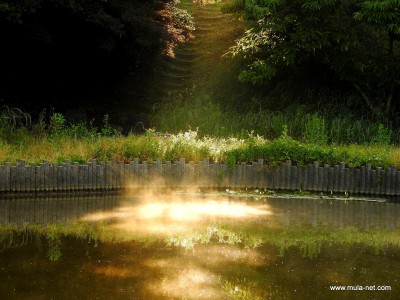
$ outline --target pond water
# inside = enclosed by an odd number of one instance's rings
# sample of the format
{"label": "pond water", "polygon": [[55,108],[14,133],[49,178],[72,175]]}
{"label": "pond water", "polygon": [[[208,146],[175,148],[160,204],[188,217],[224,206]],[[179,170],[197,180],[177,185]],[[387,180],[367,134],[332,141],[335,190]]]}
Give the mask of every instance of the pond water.
{"label": "pond water", "polygon": [[158,194],[149,192],[144,194],[61,197],[57,198],[0,199],[0,299],[400,299],[400,204],[392,202],[333,199],[288,198],[273,198],[262,196],[230,195],[222,193],[187,193],[179,192]]}

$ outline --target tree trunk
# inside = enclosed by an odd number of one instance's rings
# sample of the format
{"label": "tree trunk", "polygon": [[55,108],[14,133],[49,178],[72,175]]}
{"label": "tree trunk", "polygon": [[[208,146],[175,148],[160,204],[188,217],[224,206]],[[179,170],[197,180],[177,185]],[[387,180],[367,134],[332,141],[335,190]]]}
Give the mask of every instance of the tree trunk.
{"label": "tree trunk", "polygon": [[369,98],[364,92],[358,85],[353,83],[353,85],[361,95],[362,97],[365,101],[368,107],[371,111],[376,117],[380,117],[382,116],[382,112],[374,106]]}

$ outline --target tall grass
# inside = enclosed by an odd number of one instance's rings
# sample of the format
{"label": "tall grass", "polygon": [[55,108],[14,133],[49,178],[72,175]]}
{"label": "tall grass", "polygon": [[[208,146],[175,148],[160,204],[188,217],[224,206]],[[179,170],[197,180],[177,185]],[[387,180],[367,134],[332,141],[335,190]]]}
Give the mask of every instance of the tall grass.
{"label": "tall grass", "polygon": [[[67,124],[63,115],[57,113],[52,115],[47,124],[42,117],[35,124],[7,122],[0,126],[0,163],[22,160],[38,163],[44,160],[54,163],[60,163],[66,160],[82,163],[95,159],[105,161],[113,159],[126,162],[135,158],[150,161],[160,158],[167,161],[183,158],[196,161],[209,158],[213,161],[225,161],[233,164],[242,161],[251,161],[263,158],[268,164],[278,164],[290,159],[296,164],[307,164],[313,161],[330,164],[345,162],[350,166],[360,166],[369,163],[375,167],[400,166],[400,148],[393,145],[396,132],[381,123],[370,123],[362,121],[351,121],[350,117],[346,117],[329,120],[321,114],[309,114],[302,107],[293,114],[273,113],[262,111],[241,115],[237,113],[223,113],[219,106],[210,102],[201,102],[190,105],[186,104],[173,108],[164,115],[159,115],[152,121],[157,121],[163,133],[149,128],[145,134],[124,136],[110,125],[108,116],[104,116],[102,128],[95,128],[90,124]],[[340,136],[354,142],[351,138],[356,128],[369,138],[362,140],[363,144],[345,144]],[[340,124],[341,128],[331,129],[334,124]],[[343,143],[331,141],[335,138]]]}
{"label": "tall grass", "polygon": [[287,126],[289,135],[298,141],[321,144],[358,144],[369,145],[375,144],[383,145],[400,145],[400,130],[387,120],[377,121],[365,118],[357,118],[349,112],[335,110],[330,108],[323,109],[316,113],[304,106],[288,109],[284,111],[274,112],[260,109],[255,111],[239,112],[227,109],[215,103],[208,97],[203,97],[195,100],[187,101],[180,99],[160,105],[152,115],[151,126],[162,132],[176,133],[188,130],[197,130],[200,136],[208,135],[222,137],[232,136],[243,137],[249,132],[260,135],[272,140],[279,137],[285,125]]}

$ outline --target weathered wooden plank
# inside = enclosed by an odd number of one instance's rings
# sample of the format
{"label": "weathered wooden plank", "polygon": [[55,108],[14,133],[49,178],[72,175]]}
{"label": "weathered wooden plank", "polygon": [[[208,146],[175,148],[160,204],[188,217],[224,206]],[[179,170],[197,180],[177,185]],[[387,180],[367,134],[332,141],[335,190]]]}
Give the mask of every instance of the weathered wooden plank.
{"label": "weathered wooden plank", "polygon": [[373,182],[371,170],[371,165],[369,164],[367,164],[365,168],[366,173],[365,174],[365,193],[368,194],[372,194],[373,190],[373,187],[372,182]]}
{"label": "weathered wooden plank", "polygon": [[117,163],[116,174],[116,189],[120,190],[122,186],[123,172],[123,163],[124,162],[120,161]]}
{"label": "weathered wooden plank", "polygon": [[27,176],[26,163],[24,160],[21,160],[18,165],[19,171],[19,176],[18,180],[19,182],[19,186],[18,191],[21,192],[26,192],[26,183],[28,175]]}
{"label": "weathered wooden plank", "polygon": [[139,159],[137,158],[135,158],[133,162],[133,187],[135,188],[139,187],[139,179],[140,181],[139,174]]}
{"label": "weathered wooden plank", "polygon": [[345,171],[346,167],[345,163],[341,162],[339,166],[339,181],[338,192],[345,192],[346,190],[346,184],[347,186],[345,179]]}
{"label": "weathered wooden plank", "polygon": [[291,175],[291,166],[292,164],[290,160],[287,160],[283,168],[284,170],[283,187],[284,190],[288,190],[290,189]]}
{"label": "weathered wooden plank", "polygon": [[382,185],[384,181],[384,172],[382,168],[381,167],[377,167],[376,170],[376,183],[375,194],[378,195],[380,194]]}
{"label": "weathered wooden plank", "polygon": [[143,182],[141,186],[141,187],[144,186],[142,187],[147,187],[149,186],[148,169],[148,165],[147,161],[143,161],[142,164],[142,178]]}
{"label": "weathered wooden plank", "polygon": [[18,168],[14,165],[13,164],[10,168],[10,189],[12,192],[16,192],[17,190],[18,181],[17,183],[18,174]]}
{"label": "weathered wooden plank", "polygon": [[319,182],[319,163],[316,161],[314,161],[312,165],[312,170],[311,168],[312,176],[311,189],[312,191],[316,191],[318,190]]}
{"label": "weathered wooden plank", "polygon": [[373,194],[375,195],[377,191],[378,187],[378,183],[377,170],[371,170],[370,173],[370,180],[369,185],[370,189],[369,194]]}
{"label": "weathered wooden plank", "polygon": [[57,174],[57,165],[52,163],[50,163],[49,166],[49,191],[57,191],[57,179],[58,181]]}
{"label": "weathered wooden plank", "polygon": [[[168,188],[172,187],[173,178],[172,177],[172,165],[171,161],[166,161],[164,165],[163,163],[162,170],[162,178],[164,187]],[[201,171],[199,168],[199,172]]]}
{"label": "weathered wooden plank", "polygon": [[354,188],[353,193],[356,194],[360,194],[360,190],[361,174],[361,170],[358,168],[354,170]]}
{"label": "weathered wooden plank", "polygon": [[300,189],[299,182],[299,177],[298,170],[299,170],[298,166],[291,166],[290,169],[290,174],[291,174],[290,178],[289,189],[293,191],[294,190],[298,190]]}
{"label": "weathered wooden plank", "polygon": [[361,166],[360,170],[359,187],[359,193],[361,194],[365,194],[366,192],[366,168],[365,166]]}
{"label": "weathered wooden plank", "polygon": [[395,180],[395,167],[389,167],[387,170],[387,176],[386,195],[394,195],[393,186],[394,186],[393,181],[394,178]]}
{"label": "weathered wooden plank", "polygon": [[191,187],[195,186],[195,176],[194,165],[195,167],[194,161],[189,161],[189,164],[187,166],[187,170],[188,182],[187,184]]}
{"label": "weathered wooden plank", "polygon": [[[8,176],[7,171],[4,165],[2,164],[0,164],[0,192],[5,192],[6,190],[6,177]],[[0,217],[1,219],[1,215]]]}
{"label": "weathered wooden plank", "polygon": [[395,178],[395,194],[396,196],[400,196],[400,171],[396,171]]}

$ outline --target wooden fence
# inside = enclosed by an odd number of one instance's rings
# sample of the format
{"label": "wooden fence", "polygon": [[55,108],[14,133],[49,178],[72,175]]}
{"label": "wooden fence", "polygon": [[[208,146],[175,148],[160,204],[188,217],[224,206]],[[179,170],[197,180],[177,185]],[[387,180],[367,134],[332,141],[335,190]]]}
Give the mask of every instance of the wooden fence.
{"label": "wooden fence", "polygon": [[7,163],[0,166],[0,193],[49,192],[92,191],[115,190],[152,187],[163,188],[195,187],[210,188],[222,187],[237,188],[263,188],[277,190],[296,190],[358,194],[373,195],[385,195],[396,196],[400,195],[400,172],[393,168],[379,168],[373,169],[368,165],[358,168],[347,168],[344,163],[333,166],[321,166],[316,162],[310,165],[302,166],[295,166],[289,161],[279,166],[266,165],[262,159],[250,164],[243,162],[231,167],[226,164],[217,162],[211,163],[206,159],[202,161],[186,163],[184,159],[174,162],[163,162],[159,159],[151,163],[146,161],[140,162],[136,159],[128,163],[112,161],[106,163],[93,160],[86,164],[71,163],[67,161],[59,165],[49,163],[45,161],[39,164],[28,164],[23,161],[13,164]]}

